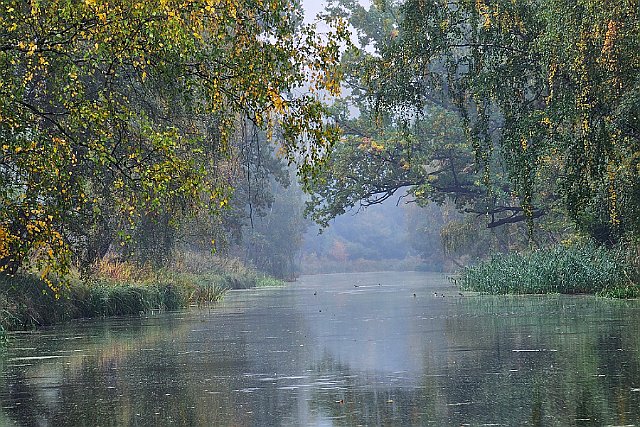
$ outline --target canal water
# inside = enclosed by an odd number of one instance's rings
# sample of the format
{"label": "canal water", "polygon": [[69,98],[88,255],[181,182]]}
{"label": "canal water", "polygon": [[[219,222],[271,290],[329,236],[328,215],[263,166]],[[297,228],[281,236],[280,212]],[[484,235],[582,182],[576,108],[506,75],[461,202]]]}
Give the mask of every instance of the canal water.
{"label": "canal water", "polygon": [[77,321],[36,332],[13,335],[6,351],[0,355],[0,425],[47,426],[344,426],[577,425],[640,425],[640,302],[614,301],[585,296],[484,296],[459,293],[442,275],[409,272],[306,276],[284,288],[232,291],[219,306],[209,309],[147,315],[143,317]]}

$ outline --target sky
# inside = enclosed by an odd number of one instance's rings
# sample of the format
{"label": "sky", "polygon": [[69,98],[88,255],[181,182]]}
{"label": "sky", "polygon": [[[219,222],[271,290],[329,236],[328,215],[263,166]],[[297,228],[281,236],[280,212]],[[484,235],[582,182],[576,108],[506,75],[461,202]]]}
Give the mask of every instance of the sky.
{"label": "sky", "polygon": [[[301,0],[302,5],[305,12],[305,18],[306,22],[312,22],[315,20],[315,16],[324,9],[326,2],[325,0]],[[359,0],[359,3],[366,7],[367,7],[371,4],[371,0]]]}
{"label": "sky", "polygon": [[322,11],[324,7],[326,2],[322,0],[302,0],[302,5],[304,9],[305,13],[305,18],[306,22],[312,22],[317,14]]}
{"label": "sky", "polygon": [[[315,21],[317,14],[323,11],[326,5],[327,1],[325,0],[301,0],[302,8],[304,9],[305,19],[305,23],[316,23],[316,30],[321,33],[326,32],[330,30],[328,26],[322,22]],[[371,0],[357,0],[361,5],[368,9],[371,4]],[[354,36],[351,41],[358,45],[358,42]]]}

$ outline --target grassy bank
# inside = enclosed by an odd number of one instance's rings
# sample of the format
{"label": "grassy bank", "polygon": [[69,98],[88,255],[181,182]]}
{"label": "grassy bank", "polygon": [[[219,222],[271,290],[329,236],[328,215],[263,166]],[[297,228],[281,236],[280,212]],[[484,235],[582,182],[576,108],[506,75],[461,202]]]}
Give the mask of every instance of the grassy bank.
{"label": "grassy bank", "polygon": [[609,249],[587,244],[581,245],[563,246],[526,253],[519,253],[504,255],[497,255],[485,262],[464,269],[455,281],[462,289],[493,294],[531,294],[554,293],[574,294],[583,293],[594,294],[607,297],[626,298],[636,298],[640,296],[638,269],[628,250],[623,248]]}
{"label": "grassy bank", "polygon": [[0,336],[6,331],[32,329],[36,327],[58,323],[77,318],[131,315],[136,315],[154,310],[173,310],[194,306],[202,306],[219,301],[228,290],[283,285],[282,281],[265,276],[247,268],[237,261],[193,255],[181,258],[171,269],[154,270],[125,263],[107,260],[97,265],[93,274],[84,278],[74,277],[56,296],[36,274],[24,274],[13,277],[0,276]]}

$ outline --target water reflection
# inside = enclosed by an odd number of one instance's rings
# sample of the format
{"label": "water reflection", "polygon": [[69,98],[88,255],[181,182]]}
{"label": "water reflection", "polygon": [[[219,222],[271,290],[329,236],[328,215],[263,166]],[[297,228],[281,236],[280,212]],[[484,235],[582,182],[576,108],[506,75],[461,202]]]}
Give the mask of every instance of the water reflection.
{"label": "water reflection", "polygon": [[231,425],[238,426],[295,425],[627,425],[640,423],[640,367],[639,304],[584,297],[509,297],[461,296],[440,276],[418,273],[312,276],[284,289],[233,292],[222,305],[211,310],[156,315],[143,318],[80,322],[36,333],[17,335],[1,360],[0,397],[2,403],[0,425]]}

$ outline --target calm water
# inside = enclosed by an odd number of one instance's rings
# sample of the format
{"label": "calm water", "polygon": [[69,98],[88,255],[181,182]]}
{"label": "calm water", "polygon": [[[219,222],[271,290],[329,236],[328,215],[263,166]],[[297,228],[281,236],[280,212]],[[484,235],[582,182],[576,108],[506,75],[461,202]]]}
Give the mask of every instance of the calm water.
{"label": "calm water", "polygon": [[640,425],[640,303],[602,300],[590,297],[499,297],[460,295],[440,275],[417,273],[306,276],[287,288],[230,292],[224,303],[210,310],[158,314],[141,318],[77,322],[41,332],[13,335],[9,349],[0,358],[1,425],[147,426],[166,425],[238,426],[481,425]]}

